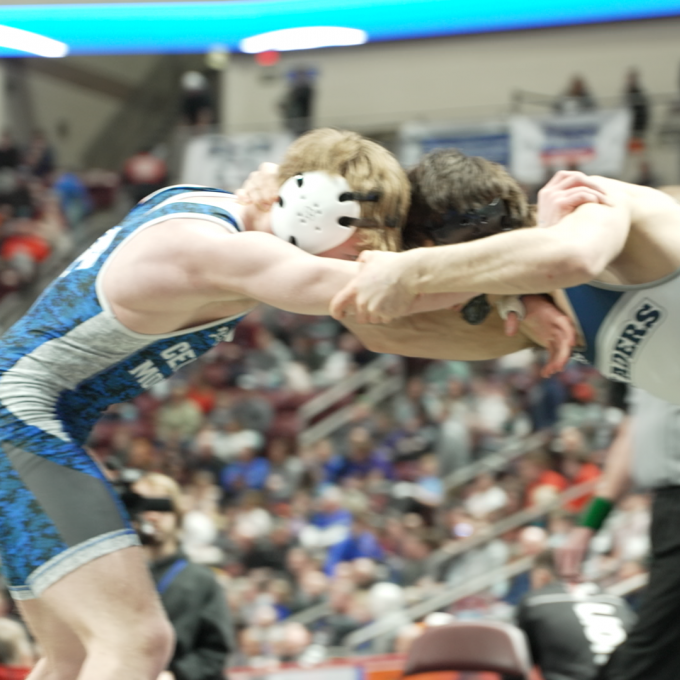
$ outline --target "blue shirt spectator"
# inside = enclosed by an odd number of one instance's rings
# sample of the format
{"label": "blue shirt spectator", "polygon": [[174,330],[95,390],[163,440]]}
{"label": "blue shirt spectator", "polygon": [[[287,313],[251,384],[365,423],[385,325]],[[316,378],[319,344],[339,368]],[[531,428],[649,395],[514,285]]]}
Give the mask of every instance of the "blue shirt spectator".
{"label": "blue shirt spectator", "polygon": [[264,488],[269,472],[270,466],[268,461],[263,458],[251,458],[236,461],[226,466],[222,471],[220,480],[222,488],[228,492],[237,493],[246,489],[253,489],[260,490]]}
{"label": "blue shirt spectator", "polygon": [[328,552],[324,570],[326,574],[333,575],[338,564],[342,562],[349,562],[361,558],[368,558],[377,561],[382,561],[384,557],[384,552],[375,535],[370,529],[364,519],[355,516],[351,532],[347,538],[331,546]]}

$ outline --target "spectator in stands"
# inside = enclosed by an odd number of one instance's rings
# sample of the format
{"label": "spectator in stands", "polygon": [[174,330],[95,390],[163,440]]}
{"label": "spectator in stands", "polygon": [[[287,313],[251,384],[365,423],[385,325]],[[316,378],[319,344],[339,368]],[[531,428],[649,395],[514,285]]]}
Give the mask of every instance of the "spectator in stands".
{"label": "spectator in stands", "polygon": [[534,361],[531,366],[529,374],[530,378],[528,385],[524,388],[525,394],[525,407],[530,419],[534,431],[539,431],[553,427],[559,420],[560,407],[567,399],[567,391],[558,377],[542,378],[541,373],[543,366],[542,362]]}
{"label": "spectator in stands", "polygon": [[65,217],[69,227],[73,228],[77,227],[93,208],[92,200],[86,186],[80,177],[76,172],[64,170],[56,173],[53,182],[53,188],[58,198],[62,213]]}
{"label": "spectator in stands", "polygon": [[274,524],[273,518],[264,506],[265,502],[263,494],[261,492],[250,489],[243,492],[239,500],[237,512],[233,519],[233,531],[238,535],[257,540],[265,538],[271,534]]}
{"label": "spectator in stands", "polygon": [[212,101],[208,80],[204,74],[198,71],[187,71],[182,76],[181,81],[182,93],[181,108],[183,117],[186,124],[190,126],[194,126],[210,124],[213,120]]}
{"label": "spectator in stands", "polygon": [[267,456],[270,466],[266,486],[268,492],[272,495],[272,500],[281,501],[289,500],[293,495],[294,491],[300,486],[305,469],[301,460],[293,454],[293,446],[291,441],[285,438],[278,437],[271,440],[267,449]]}
{"label": "spectator in stands", "polygon": [[40,130],[36,130],[33,134],[23,158],[22,163],[30,172],[33,175],[40,178],[45,178],[53,172],[55,165],[53,149],[49,144],[44,132]]}
{"label": "spectator in stands", "polygon": [[23,217],[10,220],[3,225],[3,237],[0,243],[0,257],[4,262],[6,267],[16,273],[16,287],[20,287],[30,283],[36,278],[39,265],[48,259],[52,251],[51,245],[40,232],[40,224],[33,219]]}
{"label": "spectator in stands", "polygon": [[377,582],[371,588],[368,595],[369,606],[373,621],[378,622],[389,621],[392,630],[375,638],[371,642],[371,652],[375,654],[383,654],[392,651],[397,633],[400,627],[407,625],[410,621],[405,611],[406,602],[403,589],[396,584],[385,582]]}
{"label": "spectator in stands", "polygon": [[284,663],[302,663],[306,665],[308,658],[311,662],[314,658],[314,655],[309,655],[312,639],[311,633],[300,623],[291,621],[283,624],[280,630],[280,636],[275,646],[277,655],[280,661]]}
{"label": "spectator in stands", "polygon": [[237,497],[246,490],[262,490],[265,486],[269,472],[269,462],[264,458],[258,457],[255,448],[248,446],[243,446],[239,451],[237,459],[225,466],[221,474],[220,483],[228,497]]}
{"label": "spectator in stands", "polygon": [[176,482],[164,475],[152,473],[144,476],[133,486],[134,491],[147,499],[164,500],[172,507],[172,511],[145,511],[141,513],[139,531],[149,559],[151,571],[165,609],[175,631],[176,644],[174,653],[164,680],[223,680],[227,656],[234,648],[232,624],[227,610],[225,593],[208,569],[191,563],[179,549],[178,533],[181,517],[181,491]]}
{"label": "spectator in stands", "polygon": [[20,165],[21,155],[19,148],[13,139],[9,130],[4,130],[0,136],[0,169],[5,168],[16,169]]}
{"label": "spectator in stands", "polygon": [[185,462],[185,471],[190,477],[197,472],[206,472],[210,474],[214,480],[219,479],[220,474],[224,466],[224,462],[216,456],[215,445],[215,430],[209,426],[205,426],[197,435],[192,443],[190,450],[190,455]]}
{"label": "spectator in stands", "polygon": [[[549,538],[546,530],[537,526],[527,526],[520,530],[517,539],[515,550],[517,557],[536,557],[548,549],[548,542]],[[524,596],[528,593],[531,588],[531,575],[528,571],[520,574],[511,579],[508,589],[503,598],[505,602],[511,605],[517,605]]]}
{"label": "spectator in stands", "polygon": [[443,401],[443,409],[439,431],[437,438],[436,449],[439,459],[442,476],[446,476],[457,469],[471,462],[473,444],[470,430],[471,410],[466,397],[466,383],[458,378],[452,378],[448,381],[446,395]]}
{"label": "spectator in stands", "polygon": [[518,462],[518,469],[519,475],[525,485],[524,494],[524,503],[526,507],[547,502],[568,488],[569,484],[565,477],[551,468],[548,454],[541,450],[537,450],[523,456]]}
{"label": "spectator in stands", "polygon": [[315,569],[311,569],[302,573],[299,580],[297,592],[295,593],[293,603],[293,610],[298,611],[313,607],[323,602],[328,589],[329,580],[325,574]]}
{"label": "spectator in stands", "polygon": [[415,498],[421,504],[427,507],[432,508],[439,506],[442,502],[444,498],[444,486],[439,474],[439,468],[437,459],[434,455],[430,454],[422,457],[418,460],[418,471],[415,483],[417,491]]}
{"label": "spectator in stands", "polygon": [[494,516],[505,507],[508,502],[508,496],[505,490],[497,484],[493,474],[488,472],[484,472],[477,477],[473,483],[470,493],[465,501],[465,507],[472,517],[476,519],[487,519]]}
{"label": "spectator in stands", "polygon": [[258,451],[264,446],[264,438],[262,434],[255,430],[245,428],[243,423],[239,418],[232,415],[229,419],[213,431],[213,445],[216,457],[223,462],[228,462],[233,461],[239,458],[242,449],[246,448]]}
{"label": "spectator in stands", "polygon": [[399,547],[399,557],[389,560],[394,580],[401,586],[406,587],[417,585],[420,580],[431,573],[431,557],[435,550],[436,544],[424,530],[405,533]]}
{"label": "spectator in stands", "polygon": [[[446,583],[452,587],[459,586],[480,575],[498,568],[505,564],[509,560],[511,548],[506,542],[499,538],[488,541],[478,547],[473,547],[454,559],[444,570]],[[455,539],[459,540],[482,534],[488,530],[490,525],[486,522],[475,520],[464,512],[460,510],[452,514],[455,518],[452,523],[451,531]]]}
{"label": "spectator in stands", "polygon": [[584,78],[578,74],[572,77],[566,90],[557,100],[555,104],[555,108],[556,112],[563,114],[584,112],[591,111],[597,108],[595,100],[589,90]]}
{"label": "spectator in stands", "polygon": [[5,208],[4,219],[24,217],[32,218],[35,214],[35,208],[34,201],[28,186],[28,178],[25,171],[12,169],[8,168],[0,169],[0,202]]}
{"label": "spectator in stands", "polygon": [[[600,468],[589,460],[590,454],[583,433],[576,427],[567,427],[562,430],[559,439],[562,456],[561,471],[571,486],[577,486],[586,482],[596,480],[601,474]],[[593,496],[593,492],[587,492],[582,495],[569,501],[565,507],[571,513],[580,513]]]}
{"label": "spectator in stands", "polygon": [[0,680],[24,680],[29,674],[35,663],[35,653],[24,626],[10,618],[0,618]]}
{"label": "spectator in stands", "polygon": [[252,542],[249,551],[240,558],[247,570],[265,568],[270,569],[283,575],[286,571],[286,556],[293,544],[293,539],[290,527],[286,521],[275,521],[269,533],[263,533]]}
{"label": "spectator in stands", "polygon": [[630,150],[635,151],[643,149],[645,136],[649,123],[649,104],[647,96],[640,82],[640,77],[638,69],[630,69],[627,74],[624,95],[625,103],[631,114],[631,131]]}
{"label": "spectator in stands", "polygon": [[315,565],[309,553],[304,549],[298,546],[292,546],[285,555],[285,569],[286,575],[293,584],[300,583],[303,574],[314,569]]}
{"label": "spectator in stands", "polygon": [[287,371],[292,359],[292,354],[286,345],[272,334],[266,327],[262,326],[254,331],[254,347],[250,349],[245,358],[245,367],[248,375],[243,377],[239,383],[244,387],[250,389],[262,388],[267,389],[275,389],[284,387],[287,382]]}
{"label": "spectator in stands", "polygon": [[314,98],[313,74],[307,68],[297,68],[289,74],[289,86],[286,94],[280,103],[280,109],[285,128],[294,135],[299,136],[312,128],[312,110]]}
{"label": "spectator in stands", "polygon": [[379,561],[383,559],[384,554],[374,530],[367,516],[358,514],[354,516],[349,535],[343,540],[331,546],[328,551],[324,569],[326,574],[333,575],[339,562],[348,562],[362,558],[367,558]]}
{"label": "spectator in stands", "polygon": [[123,169],[123,179],[131,199],[136,204],[146,196],[163,187],[167,181],[168,172],[166,164],[162,159],[152,153],[152,148],[145,147],[126,160]]}
{"label": "spectator in stands", "polygon": [[332,486],[327,486],[322,490],[321,495],[316,504],[317,510],[310,518],[308,524],[300,534],[301,543],[310,549],[326,548],[344,539],[348,536],[352,521],[351,512],[347,509],[345,496],[340,488]]}
{"label": "spectator in stands", "polygon": [[156,416],[156,438],[163,442],[171,442],[175,441],[186,443],[198,432],[203,422],[203,415],[201,410],[195,402],[187,397],[187,386],[183,383],[173,381],[169,398],[159,409]]}
{"label": "spectator in stands", "polygon": [[337,340],[337,349],[330,354],[319,369],[314,373],[313,380],[316,387],[323,388],[329,387],[349,376],[357,367],[355,356],[361,352],[363,348],[361,344],[355,336],[350,333],[342,333]]}
{"label": "spectator in stands", "polygon": [[362,625],[352,616],[355,587],[353,583],[347,579],[334,578],[330,583],[328,595],[328,602],[330,613],[321,620],[316,628],[319,641],[330,647],[340,646],[345,637]]}
{"label": "spectator in stands", "polygon": [[348,451],[345,462],[339,476],[340,480],[351,477],[363,479],[370,475],[377,474],[385,478],[392,478],[393,472],[391,462],[382,450],[377,449],[370,431],[365,427],[354,427],[349,433],[347,440],[348,446]]}
{"label": "spectator in stands", "polygon": [[551,513],[548,522],[548,534],[549,532],[548,545],[549,548],[559,548],[563,546],[568,539],[571,531],[575,528],[577,516],[565,511],[558,510]]}
{"label": "spectator in stands", "polygon": [[406,422],[414,418],[419,418],[426,422],[434,422],[439,415],[441,407],[438,399],[428,392],[426,383],[421,375],[409,377],[404,391],[395,396],[393,407],[393,414],[395,422]]}
{"label": "spectator in stands", "polygon": [[320,529],[328,529],[339,526],[344,527],[349,527],[352,523],[352,514],[345,506],[342,490],[335,486],[328,486],[322,492],[318,504],[318,511],[313,514],[310,520],[310,524]]}

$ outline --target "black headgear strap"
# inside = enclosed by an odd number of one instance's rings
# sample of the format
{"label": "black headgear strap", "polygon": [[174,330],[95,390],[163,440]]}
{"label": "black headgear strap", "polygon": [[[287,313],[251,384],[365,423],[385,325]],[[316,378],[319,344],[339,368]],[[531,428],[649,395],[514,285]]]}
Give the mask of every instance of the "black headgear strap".
{"label": "black headgear strap", "polygon": [[443,245],[470,241],[513,229],[517,226],[509,214],[506,203],[502,198],[498,198],[488,204],[479,208],[461,212],[452,207],[440,216],[440,218],[425,225],[428,234],[436,245]]}
{"label": "black headgear strap", "polygon": [[[376,220],[370,219],[346,217],[341,217],[339,223],[343,226],[350,226],[368,228],[377,228],[381,226],[385,226],[389,228],[396,228],[400,221],[394,217],[389,217],[385,218],[384,225],[380,225]],[[365,202],[378,202],[382,195],[380,191],[375,190],[364,193],[351,191],[342,193],[339,198],[340,202],[350,201]]]}

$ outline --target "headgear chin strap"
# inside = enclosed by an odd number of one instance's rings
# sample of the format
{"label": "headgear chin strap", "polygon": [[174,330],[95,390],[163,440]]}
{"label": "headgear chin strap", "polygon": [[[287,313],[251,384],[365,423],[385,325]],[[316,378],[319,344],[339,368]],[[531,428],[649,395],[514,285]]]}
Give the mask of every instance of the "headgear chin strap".
{"label": "headgear chin strap", "polygon": [[318,254],[336,247],[348,240],[359,226],[375,226],[375,222],[361,220],[361,201],[377,202],[380,197],[379,192],[373,191],[366,193],[354,192],[344,177],[319,171],[301,173],[290,178],[280,188],[278,203],[273,206],[271,214],[271,225],[274,234],[312,254]]}

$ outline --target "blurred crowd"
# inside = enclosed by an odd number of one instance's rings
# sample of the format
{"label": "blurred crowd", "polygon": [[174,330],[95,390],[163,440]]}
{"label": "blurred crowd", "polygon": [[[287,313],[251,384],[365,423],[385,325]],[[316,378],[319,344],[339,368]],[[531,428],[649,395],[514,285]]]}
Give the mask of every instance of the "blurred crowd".
{"label": "blurred crowd", "polygon": [[28,144],[22,147],[13,138],[10,131],[0,133],[0,296],[29,284],[34,280],[41,265],[56,251],[66,251],[71,247],[73,232],[93,207],[93,201],[85,179],[75,173],[58,169],[52,148],[42,132],[35,132]]}
{"label": "blurred crowd", "polygon": [[[182,550],[193,560],[213,567],[224,586],[239,644],[232,665],[270,667],[285,661],[316,662],[335,652],[353,631],[389,616],[391,631],[357,645],[354,653],[403,651],[425,623],[409,620],[408,606],[524,557],[561,545],[590,495],[587,491],[502,534],[492,530],[497,520],[555,499],[561,492],[599,477],[603,456],[623,416],[622,396],[588,367],[573,363],[564,374],[546,380],[540,376],[541,356],[529,350],[497,361],[471,363],[394,359],[384,370],[404,377],[404,389],[378,405],[362,394],[339,404],[351,406],[351,418],[333,433],[302,448],[298,443],[300,405],[377,358],[333,320],[264,309],[248,316],[238,328],[233,342],[220,344],[204,358],[130,403],[112,407],[94,430],[89,444],[94,454],[111,467],[163,472],[177,480],[183,489]],[[644,570],[649,518],[648,497],[635,494],[627,499],[598,538],[593,554],[586,564],[586,575],[602,583],[616,581]],[[530,586],[527,573],[509,579],[500,577],[492,586],[436,612],[435,623],[448,617],[506,617]],[[463,485],[454,482],[460,470],[536,432],[537,443],[493,472],[482,472]],[[461,553],[456,547],[477,538],[484,539]]]}

